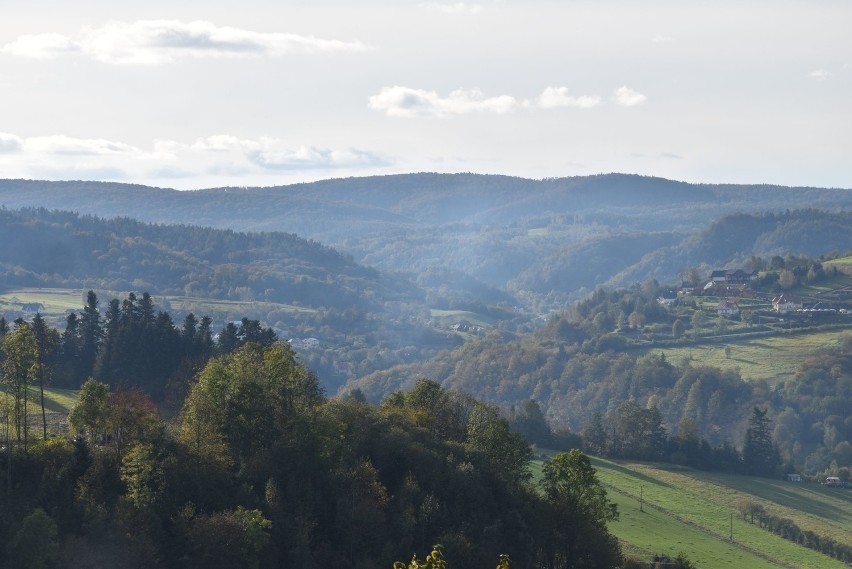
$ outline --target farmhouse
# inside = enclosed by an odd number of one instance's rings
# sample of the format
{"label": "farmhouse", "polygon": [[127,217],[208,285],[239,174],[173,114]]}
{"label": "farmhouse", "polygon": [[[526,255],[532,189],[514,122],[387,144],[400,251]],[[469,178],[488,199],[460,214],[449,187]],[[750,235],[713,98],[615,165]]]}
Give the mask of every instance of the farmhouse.
{"label": "farmhouse", "polygon": [[664,305],[669,305],[673,303],[677,300],[678,296],[676,291],[669,289],[667,289],[662,291],[657,299],[657,303]]}
{"label": "farmhouse", "polygon": [[783,294],[773,298],[772,301],[773,308],[776,312],[781,313],[793,312],[797,310],[802,309],[803,305],[801,299],[791,294]]}
{"label": "farmhouse", "polygon": [[318,339],[311,337],[307,338],[292,338],[287,341],[293,347],[299,349],[311,349],[319,347],[320,343]]}
{"label": "farmhouse", "polygon": [[714,270],[711,274],[710,278],[710,282],[726,282],[726,275],[727,271],[723,270]]}
{"label": "farmhouse", "polygon": [[741,269],[734,269],[732,270],[715,270],[711,273],[710,280],[713,283],[720,282],[736,284],[743,284],[753,280],[756,274],[755,272],[748,272]]}
{"label": "farmhouse", "polygon": [[42,303],[35,302],[33,303],[21,303],[21,311],[25,314],[33,314],[41,312],[44,312],[45,308]]}
{"label": "farmhouse", "polygon": [[721,316],[723,315],[727,316],[739,314],[739,308],[735,302],[728,300],[724,300],[718,304],[717,309],[717,314]]}

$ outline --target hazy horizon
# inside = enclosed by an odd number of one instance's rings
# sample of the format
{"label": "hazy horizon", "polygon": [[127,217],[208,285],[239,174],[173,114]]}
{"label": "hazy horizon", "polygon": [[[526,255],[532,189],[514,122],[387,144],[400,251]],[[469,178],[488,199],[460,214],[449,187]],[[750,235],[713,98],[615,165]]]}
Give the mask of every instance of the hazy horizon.
{"label": "hazy horizon", "polygon": [[0,177],[9,178],[116,181],[180,189],[232,186],[269,186],[344,177],[421,172],[501,174],[535,179],[620,172],[699,183],[766,184],[852,188],[849,131],[852,126],[852,40],[847,31],[852,5],[838,1],[772,3],[626,2],[401,2],[281,4],[258,0],[231,7],[200,2],[121,4],[90,0],[70,6],[53,0],[36,4],[10,0],[0,26]]}

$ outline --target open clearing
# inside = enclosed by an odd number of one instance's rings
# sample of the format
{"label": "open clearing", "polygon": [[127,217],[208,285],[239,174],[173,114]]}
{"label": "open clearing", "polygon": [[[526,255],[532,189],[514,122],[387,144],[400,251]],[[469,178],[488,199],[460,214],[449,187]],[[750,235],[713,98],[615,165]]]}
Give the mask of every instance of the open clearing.
{"label": "open clearing", "polygon": [[[269,320],[269,315],[294,314],[308,314],[316,312],[314,308],[260,301],[223,300],[193,297],[152,295],[155,304],[168,311],[194,312],[198,316],[205,315],[216,316],[220,319],[235,320],[245,316],[262,320]],[[4,312],[14,313],[21,311],[21,305],[27,303],[41,303],[44,307],[42,314],[54,325],[62,328],[66,311],[82,311],[88,290],[77,289],[23,288],[0,293],[0,315]],[[122,298],[130,292],[120,293],[96,291],[102,313],[112,298]]]}
{"label": "open clearing", "polygon": [[678,364],[686,360],[693,366],[706,365],[728,370],[738,369],[745,380],[765,380],[773,384],[793,377],[804,359],[823,349],[837,347],[843,338],[852,335],[852,329],[846,330],[816,331],[805,333],[746,339],[735,341],[652,349],[647,352],[656,355],[662,353],[671,363]]}
{"label": "open clearing", "polygon": [[852,491],[827,488],[814,484],[805,484],[696,471],[665,465],[656,466],[643,463],[621,463],[600,459],[592,459],[600,480],[609,487],[611,497],[619,506],[621,520],[610,525],[611,531],[625,543],[627,551],[676,554],[683,552],[700,567],[752,567],[843,568],[844,563],[786,540],[743,520],[738,514],[737,503],[743,498],[763,505],[769,513],[791,519],[804,530],[831,537],[841,543],[852,543]]}

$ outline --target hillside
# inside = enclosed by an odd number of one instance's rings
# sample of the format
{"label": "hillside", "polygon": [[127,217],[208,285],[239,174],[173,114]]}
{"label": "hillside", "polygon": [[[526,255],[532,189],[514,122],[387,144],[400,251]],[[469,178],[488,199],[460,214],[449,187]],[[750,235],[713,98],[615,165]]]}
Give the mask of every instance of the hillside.
{"label": "hillside", "polygon": [[729,564],[747,567],[845,567],[843,562],[776,535],[743,517],[740,510],[743,503],[759,504],[769,514],[793,521],[801,530],[832,539],[841,544],[852,544],[852,492],[841,489],[824,488],[816,484],[751,478],[743,476],[705,473],[671,466],[615,462],[595,458],[593,463],[601,480],[607,485],[611,497],[619,504],[620,520],[610,524],[610,529],[624,544],[626,550],[644,554],[665,553],[673,556],[683,552],[700,567],[717,567]]}
{"label": "hillside", "polygon": [[237,300],[263,300],[340,308],[375,307],[389,301],[418,299],[420,293],[413,284],[360,265],[330,248],[285,233],[260,233],[252,234],[182,225],[150,225],[126,218],[107,220],[90,216],[36,209],[18,211],[0,210],[0,288],[5,289],[24,286],[87,287],[118,291],[141,290],[164,295],[180,295]]}
{"label": "hillside", "polygon": [[[517,299],[545,304],[548,309],[581,297],[601,284],[630,284],[653,278],[667,283],[692,266],[734,263],[751,255],[771,255],[779,251],[818,256],[834,249],[846,251],[850,244],[848,221],[841,218],[821,221],[819,212],[803,216],[794,210],[805,208],[834,212],[852,209],[852,191],[838,189],[688,184],[664,179],[618,174],[538,180],[502,176],[424,173],[376,177],[338,179],[268,188],[222,188],[180,192],[166,189],[108,183],[0,180],[0,203],[8,208],[45,207],[108,217],[127,216],[143,221],[167,224],[189,224],[241,231],[287,232],[315,240],[352,256],[356,262],[377,268],[404,271],[414,279],[436,268],[467,276],[441,288],[444,303],[472,297],[485,287],[512,293]],[[763,213],[793,211],[790,218]]]}

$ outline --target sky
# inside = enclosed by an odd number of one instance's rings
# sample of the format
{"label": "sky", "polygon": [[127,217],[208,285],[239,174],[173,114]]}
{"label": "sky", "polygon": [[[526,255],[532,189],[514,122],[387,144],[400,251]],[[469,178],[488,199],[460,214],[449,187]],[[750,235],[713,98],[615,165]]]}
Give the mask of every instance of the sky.
{"label": "sky", "polygon": [[181,189],[229,186],[269,186],[331,178],[416,172],[470,172],[544,178],[624,172],[702,183],[754,183],[852,188],[852,1],[834,0],[749,2],[745,1],[488,0],[456,2],[406,0],[351,2],[147,0],[143,2],[0,0],[0,178],[115,181]]}

